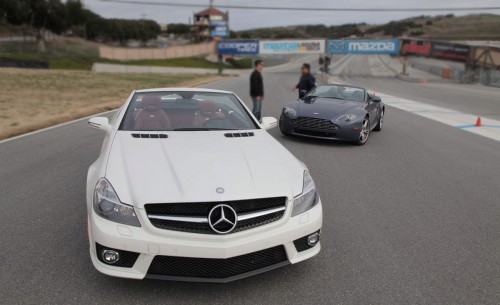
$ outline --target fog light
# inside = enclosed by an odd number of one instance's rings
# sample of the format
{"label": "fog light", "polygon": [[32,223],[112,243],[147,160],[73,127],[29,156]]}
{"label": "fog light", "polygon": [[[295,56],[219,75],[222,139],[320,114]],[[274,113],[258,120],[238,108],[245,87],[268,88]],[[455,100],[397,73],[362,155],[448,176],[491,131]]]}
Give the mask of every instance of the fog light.
{"label": "fog light", "polygon": [[103,261],[109,264],[113,264],[117,262],[119,259],[119,253],[113,250],[104,250],[102,253],[102,255]]}
{"label": "fog light", "polygon": [[310,235],[309,235],[307,239],[307,242],[309,246],[315,246],[319,241],[319,233],[314,233]]}

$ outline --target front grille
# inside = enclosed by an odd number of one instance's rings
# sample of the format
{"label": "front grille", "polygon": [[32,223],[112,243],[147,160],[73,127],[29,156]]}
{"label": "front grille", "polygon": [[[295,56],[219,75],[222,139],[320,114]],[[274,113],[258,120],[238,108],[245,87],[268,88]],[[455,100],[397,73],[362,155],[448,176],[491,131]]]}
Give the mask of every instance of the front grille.
{"label": "front grille", "polygon": [[294,126],[306,128],[318,129],[336,131],[340,127],[329,120],[325,119],[316,118],[304,117],[299,117],[291,120],[291,124]]}
{"label": "front grille", "polygon": [[[235,210],[238,215],[253,213],[269,210],[275,208],[282,208],[282,210],[256,217],[239,221],[234,229],[231,233],[238,232],[254,228],[274,222],[282,218],[284,214],[287,198],[283,197],[268,198],[219,202],[199,202],[191,203],[187,202],[181,203],[145,204],[145,209],[153,226],[161,229],[194,233],[211,234],[215,234],[207,222],[196,222],[184,221],[181,219],[191,217],[206,218],[213,207],[220,204],[225,204],[230,206]],[[179,218],[176,220],[171,220],[152,218],[154,216],[173,216]]]}
{"label": "front grille", "polygon": [[271,269],[272,266],[280,266],[288,263],[286,252],[284,246],[280,245],[275,247],[226,259],[199,258],[164,256],[155,256],[149,268],[147,277],[154,278],[176,277],[196,279],[225,279],[251,273],[259,273],[255,271],[266,269]]}
{"label": "front grille", "polygon": [[[98,260],[108,265],[120,267],[124,267],[129,268],[133,267],[139,255],[139,253],[111,248],[103,246],[97,243],[96,244],[96,252]],[[104,250],[113,250],[119,253],[119,259],[116,263],[112,264],[107,263],[103,260],[102,255],[102,254]]]}

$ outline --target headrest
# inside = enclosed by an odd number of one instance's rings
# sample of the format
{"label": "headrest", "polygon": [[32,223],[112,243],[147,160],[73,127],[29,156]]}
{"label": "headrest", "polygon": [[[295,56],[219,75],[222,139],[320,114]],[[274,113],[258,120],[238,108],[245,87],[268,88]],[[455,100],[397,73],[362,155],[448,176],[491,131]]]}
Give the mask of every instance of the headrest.
{"label": "headrest", "polygon": [[200,113],[204,116],[213,116],[216,114],[217,110],[217,106],[216,102],[212,101],[204,101],[200,103]]}
{"label": "headrest", "polygon": [[160,108],[161,104],[161,98],[158,96],[144,96],[142,99],[143,104],[146,110],[153,111],[155,111]]}

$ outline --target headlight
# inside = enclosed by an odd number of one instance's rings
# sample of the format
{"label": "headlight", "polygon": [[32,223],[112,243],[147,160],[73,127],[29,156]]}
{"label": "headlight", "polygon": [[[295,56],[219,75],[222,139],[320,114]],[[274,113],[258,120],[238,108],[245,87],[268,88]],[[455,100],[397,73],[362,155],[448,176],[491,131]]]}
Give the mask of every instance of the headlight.
{"label": "headlight", "polygon": [[293,119],[297,117],[297,111],[294,109],[289,107],[285,107],[283,110],[283,112],[288,118]]}
{"label": "headlight", "polygon": [[341,122],[346,122],[355,121],[353,120],[357,119],[357,115],[353,114],[345,114],[336,118],[336,121]]}
{"label": "headlight", "polygon": [[301,194],[295,197],[293,205],[292,216],[298,215],[310,209],[316,205],[319,201],[319,197],[317,194],[314,182],[308,171],[304,171],[303,186],[303,190]]}
{"label": "headlight", "polygon": [[108,220],[128,225],[140,227],[140,223],[135,213],[134,208],[128,205],[121,203],[115,191],[107,179],[101,178],[96,185],[94,193],[93,204],[94,211],[100,216]]}

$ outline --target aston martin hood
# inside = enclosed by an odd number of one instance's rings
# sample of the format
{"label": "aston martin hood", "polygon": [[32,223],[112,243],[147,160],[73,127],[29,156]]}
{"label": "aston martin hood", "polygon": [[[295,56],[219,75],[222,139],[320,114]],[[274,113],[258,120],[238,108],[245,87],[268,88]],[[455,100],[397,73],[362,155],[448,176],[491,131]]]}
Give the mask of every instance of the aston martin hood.
{"label": "aston martin hood", "polygon": [[147,203],[225,201],[230,200],[286,196],[290,198],[302,192],[304,166],[280,144],[266,132],[262,130],[255,130],[253,137],[228,138],[224,135],[228,131],[205,131],[165,132],[169,138],[133,138],[131,132],[118,131],[113,142],[106,170],[106,178],[110,181],[122,202],[141,208]]}
{"label": "aston martin hood", "polygon": [[327,119],[330,119],[357,109],[363,106],[363,103],[354,101],[350,101],[337,99],[325,98],[316,98],[310,101],[306,101],[302,100],[291,102],[290,105],[295,108],[300,116],[315,117],[319,117]]}

